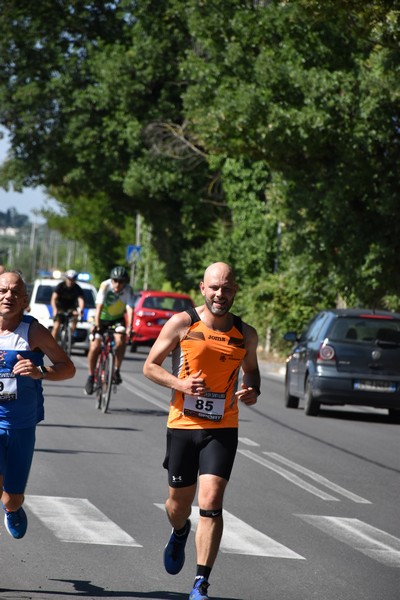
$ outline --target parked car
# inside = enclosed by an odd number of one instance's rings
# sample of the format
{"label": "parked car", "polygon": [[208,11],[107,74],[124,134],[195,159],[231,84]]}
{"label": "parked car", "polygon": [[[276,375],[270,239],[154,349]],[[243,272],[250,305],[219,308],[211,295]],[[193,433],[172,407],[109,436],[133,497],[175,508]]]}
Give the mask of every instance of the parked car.
{"label": "parked car", "polygon": [[400,419],[400,314],[390,312],[359,309],[333,309],[319,312],[310,322],[299,338],[294,331],[286,333],[284,339],[295,343],[287,359],[285,386],[285,403],[288,408],[297,408],[300,400],[304,400],[304,413],[312,417],[318,415],[321,405],[357,405],[388,409],[389,415],[394,420]]}
{"label": "parked car", "polygon": [[135,293],[134,317],[133,322],[133,329],[131,341],[131,351],[135,352],[138,346],[151,346],[157,338],[163,326],[174,313],[181,312],[195,305],[189,295],[179,293],[147,290]]}
{"label": "parked car", "polygon": [[[29,314],[36,318],[46,327],[51,331],[53,324],[53,319],[51,303],[51,297],[55,288],[63,279],[42,278],[44,279],[36,279],[34,282],[29,304]],[[73,351],[78,349],[83,351],[86,356],[89,350],[89,334],[94,322],[95,310],[96,288],[90,283],[78,281],[78,283],[82,289],[84,294],[85,306],[82,320],[78,321],[73,340]]]}

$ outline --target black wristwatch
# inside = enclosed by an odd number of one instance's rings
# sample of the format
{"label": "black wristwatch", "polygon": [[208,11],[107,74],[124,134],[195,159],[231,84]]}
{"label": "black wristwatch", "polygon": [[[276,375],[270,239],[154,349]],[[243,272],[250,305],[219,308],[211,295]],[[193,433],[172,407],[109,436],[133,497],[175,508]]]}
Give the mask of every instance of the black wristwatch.
{"label": "black wristwatch", "polygon": [[46,375],[48,373],[48,369],[44,366],[38,366],[38,368],[42,376],[41,379],[43,379]]}

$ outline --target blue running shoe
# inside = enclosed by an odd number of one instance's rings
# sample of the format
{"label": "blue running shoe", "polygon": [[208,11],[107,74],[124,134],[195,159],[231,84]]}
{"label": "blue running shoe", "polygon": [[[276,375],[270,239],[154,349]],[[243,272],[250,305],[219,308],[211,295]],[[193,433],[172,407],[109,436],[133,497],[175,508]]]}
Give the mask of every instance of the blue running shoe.
{"label": "blue running shoe", "polygon": [[174,575],[180,573],[185,561],[185,547],[191,528],[191,522],[188,518],[186,525],[186,531],[183,535],[179,536],[176,535],[173,530],[168,543],[165,547],[164,554],[164,564],[166,571],[170,574]]}
{"label": "blue running shoe", "polygon": [[207,592],[209,584],[206,578],[202,577],[196,578],[194,586],[189,596],[189,600],[210,600]]}
{"label": "blue running shoe", "polygon": [[26,513],[22,507],[16,511],[10,512],[5,511],[5,515],[4,522],[7,530],[12,537],[16,539],[21,539],[25,535],[27,528],[28,523]]}

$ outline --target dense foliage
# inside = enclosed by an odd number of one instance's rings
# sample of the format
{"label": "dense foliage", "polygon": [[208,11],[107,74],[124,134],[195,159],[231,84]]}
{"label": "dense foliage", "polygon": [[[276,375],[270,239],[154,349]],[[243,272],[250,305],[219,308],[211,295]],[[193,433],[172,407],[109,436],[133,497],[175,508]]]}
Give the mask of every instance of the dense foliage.
{"label": "dense foliage", "polygon": [[150,262],[140,264],[139,275],[148,277],[150,286],[163,275],[175,288],[193,290],[208,262],[225,259],[235,266],[241,286],[236,308],[263,332],[270,326],[275,333],[275,347],[284,328],[299,328],[318,307],[342,303],[397,308],[400,277],[397,260],[400,250],[400,222],[397,217],[399,157],[400,42],[399,12],[396,2],[385,0],[264,0],[112,0],[42,0],[38,2],[3,0],[0,21],[0,121],[11,133],[12,152],[0,172],[0,185],[43,185],[65,210],[64,217],[49,216],[50,222],[66,235],[86,243],[99,275],[125,258],[125,245],[135,242],[136,213],[143,215],[145,255]]}

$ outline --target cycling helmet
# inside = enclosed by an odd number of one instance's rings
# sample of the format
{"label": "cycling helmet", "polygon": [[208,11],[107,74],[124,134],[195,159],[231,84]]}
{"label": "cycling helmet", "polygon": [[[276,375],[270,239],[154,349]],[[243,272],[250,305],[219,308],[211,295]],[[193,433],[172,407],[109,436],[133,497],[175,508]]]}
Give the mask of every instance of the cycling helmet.
{"label": "cycling helmet", "polygon": [[110,273],[110,278],[114,280],[121,280],[128,281],[129,279],[128,273],[125,267],[123,266],[116,266],[114,267],[113,267]]}
{"label": "cycling helmet", "polygon": [[65,276],[66,278],[74,281],[77,279],[78,275],[78,274],[75,270],[71,269],[70,269],[65,272]]}

